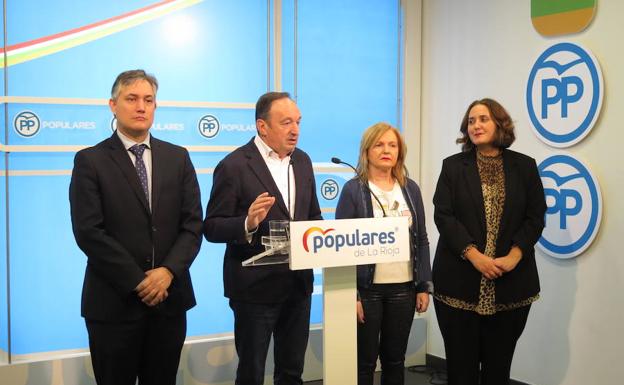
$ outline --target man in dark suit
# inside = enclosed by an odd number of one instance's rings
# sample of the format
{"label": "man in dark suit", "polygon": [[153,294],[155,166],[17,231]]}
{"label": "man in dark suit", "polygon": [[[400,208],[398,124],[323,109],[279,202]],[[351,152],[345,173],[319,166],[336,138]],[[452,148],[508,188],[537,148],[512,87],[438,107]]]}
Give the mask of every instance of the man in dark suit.
{"label": "man in dark suit", "polygon": [[82,294],[81,314],[85,318],[94,373],[98,385],[134,385],[138,376],[139,384],[175,384],[180,355],[186,332],[186,311],[196,305],[189,270],[201,244],[202,213],[198,183],[188,152],[183,148],[151,137],[149,130],[153,122],[158,84],[155,78],[141,70],[121,72],[113,85],[109,106],[117,120],[117,130],[111,137],[76,154],[70,189],[71,219],[76,242],[88,258]]}
{"label": "man in dark suit", "polygon": [[270,92],[261,96],[256,105],[256,119],[257,135],[249,142],[224,158],[216,167],[210,199],[207,208],[204,231],[207,241],[227,243],[224,259],[224,288],[235,317],[235,343],[239,360],[236,385],[258,385],[263,383],[265,362],[271,336],[273,336],[275,364],[274,381],[276,385],[300,384],[309,331],[309,322],[313,275],[311,270],[290,271],[287,264],[243,267],[241,262],[263,251],[261,236],[268,234],[270,220],[313,220],[322,219],[317,197],[311,160],[306,153],[297,148],[301,115],[297,106],[287,93]]}

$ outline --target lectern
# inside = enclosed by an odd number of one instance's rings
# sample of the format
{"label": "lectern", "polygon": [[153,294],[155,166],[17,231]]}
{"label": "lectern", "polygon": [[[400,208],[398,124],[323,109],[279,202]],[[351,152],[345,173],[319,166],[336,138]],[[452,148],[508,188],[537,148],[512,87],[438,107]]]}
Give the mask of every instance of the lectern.
{"label": "lectern", "polygon": [[356,307],[356,265],[376,263],[407,261],[410,255],[408,217],[388,217],[386,218],[370,218],[290,222],[286,231],[289,242],[285,245],[281,237],[273,243],[270,236],[262,242],[267,246],[267,251],[243,262],[244,266],[251,268],[255,265],[282,263],[289,263],[290,269],[295,270],[323,268],[323,381],[325,385],[357,385],[357,330]]}

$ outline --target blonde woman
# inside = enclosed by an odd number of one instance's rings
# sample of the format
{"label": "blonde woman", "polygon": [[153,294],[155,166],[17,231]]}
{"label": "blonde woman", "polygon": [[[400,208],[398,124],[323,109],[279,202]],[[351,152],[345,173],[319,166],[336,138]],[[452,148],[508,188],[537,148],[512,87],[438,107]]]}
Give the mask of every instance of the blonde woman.
{"label": "blonde woman", "polygon": [[362,137],[356,177],[345,184],[336,209],[336,218],[371,218],[385,216],[410,216],[410,260],[405,262],[365,265],[357,266],[357,281],[358,295],[357,308],[358,330],[358,385],[372,385],[377,358],[382,362],[381,385],[404,385],[404,361],[411,326],[415,311],[425,312],[429,304],[429,294],[432,290],[429,245],[425,224],[424,211],[420,189],[414,181],[408,178],[405,166],[406,146],[399,130],[386,123],[377,123],[366,130]]}

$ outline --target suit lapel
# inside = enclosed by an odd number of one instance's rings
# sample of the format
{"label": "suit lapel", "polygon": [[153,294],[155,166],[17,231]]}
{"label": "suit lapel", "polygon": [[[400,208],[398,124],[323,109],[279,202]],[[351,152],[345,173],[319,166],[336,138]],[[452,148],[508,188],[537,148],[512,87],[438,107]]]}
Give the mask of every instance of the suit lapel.
{"label": "suit lapel", "polygon": [[162,148],[158,140],[155,140],[150,134],[150,145],[152,161],[151,173],[152,181],[152,190],[151,194],[152,200],[152,204],[151,211],[155,212],[160,195],[163,178],[164,168],[165,163],[162,152]]}
{"label": "suit lapel", "polygon": [[503,167],[505,178],[505,201],[499,229],[499,234],[503,232],[510,218],[511,212],[511,201],[516,196],[515,192],[520,192],[520,184],[518,178],[518,174],[516,171],[517,165],[514,159],[508,151],[503,150]]}
{"label": "suit lapel", "polygon": [[150,213],[149,206],[141,185],[135,168],[121,141],[115,131],[109,140],[109,148],[111,157],[116,165],[120,168],[126,180],[147,212]]}
{"label": "suit lapel", "polygon": [[280,192],[264,160],[252,139],[245,147],[246,155],[248,159],[248,165],[259,181],[270,195],[275,197],[278,208],[283,212],[285,216],[288,216],[288,211]]}
{"label": "suit lapel", "polygon": [[309,188],[308,186],[304,186],[305,182],[308,177],[307,173],[307,169],[303,163],[297,155],[297,150],[294,150],[291,156],[291,159],[295,184],[295,200],[294,211],[292,214],[292,218],[294,219],[296,214],[300,212],[305,212],[307,211],[302,209],[305,203],[303,199],[307,197],[304,193],[306,187]]}
{"label": "suit lapel", "polygon": [[486,231],[485,212],[484,199],[481,184],[481,180],[478,171],[476,160],[476,150],[474,150],[465,154],[464,163],[464,177],[467,188],[473,201],[475,210],[478,217],[482,232],[484,235]]}

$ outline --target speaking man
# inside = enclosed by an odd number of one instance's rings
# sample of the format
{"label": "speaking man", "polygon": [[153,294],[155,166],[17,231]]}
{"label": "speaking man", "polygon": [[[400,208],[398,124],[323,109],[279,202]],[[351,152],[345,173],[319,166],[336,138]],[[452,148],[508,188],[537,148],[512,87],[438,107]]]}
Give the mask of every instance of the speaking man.
{"label": "speaking man", "polygon": [[274,381],[276,385],[300,384],[308,338],[313,275],[311,270],[290,271],[287,264],[243,267],[240,262],[264,251],[260,237],[268,234],[270,220],[311,220],[322,219],[316,192],[314,176],[310,157],[297,147],[301,114],[296,104],[287,93],[269,92],[260,97],[256,105],[256,119],[257,135],[246,144],[225,157],[216,167],[211,194],[204,223],[204,233],[208,241],[227,243],[224,259],[224,289],[234,316],[235,343],[239,361],[236,378],[236,385],[259,385],[263,383],[265,362],[271,336],[273,336],[275,364]]}

